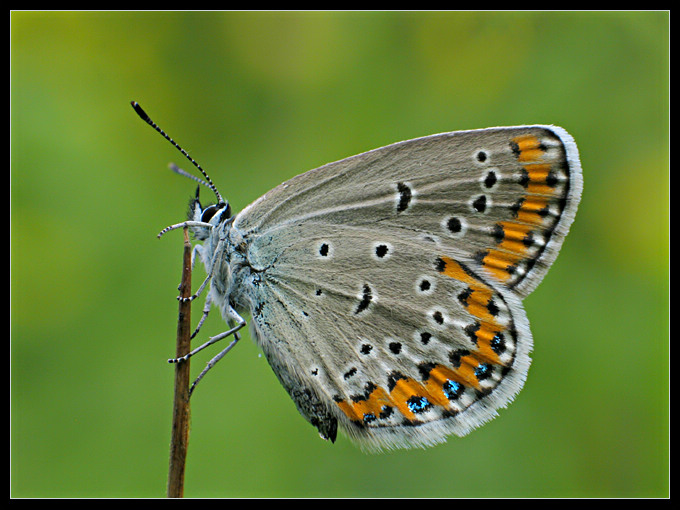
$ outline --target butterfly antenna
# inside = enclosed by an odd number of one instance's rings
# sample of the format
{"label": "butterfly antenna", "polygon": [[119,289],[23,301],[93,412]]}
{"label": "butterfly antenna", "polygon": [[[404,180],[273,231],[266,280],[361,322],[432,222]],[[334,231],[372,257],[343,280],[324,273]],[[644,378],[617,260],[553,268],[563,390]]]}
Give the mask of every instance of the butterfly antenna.
{"label": "butterfly antenna", "polygon": [[147,123],[157,131],[176,148],[199,170],[206,180],[206,182],[196,178],[185,172],[176,167],[172,169],[181,175],[189,176],[194,179],[210,188],[215,194],[219,203],[225,203],[225,202],[209,176],[195,160],[183,149],[153,121],[150,118],[136,101],[131,101],[131,104],[136,113]]}

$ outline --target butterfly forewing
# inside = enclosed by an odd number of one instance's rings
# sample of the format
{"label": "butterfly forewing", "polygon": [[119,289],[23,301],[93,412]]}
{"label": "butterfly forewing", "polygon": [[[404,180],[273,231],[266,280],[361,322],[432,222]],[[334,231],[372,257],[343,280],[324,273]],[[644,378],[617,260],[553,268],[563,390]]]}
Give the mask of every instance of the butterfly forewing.
{"label": "butterfly forewing", "polygon": [[238,215],[235,225],[247,235],[266,236],[270,229],[292,228],[292,225],[313,222],[329,228],[333,225],[361,226],[370,225],[377,230],[418,231],[441,240],[467,259],[471,259],[493,279],[524,296],[536,287],[555,258],[574,216],[582,186],[578,154],[570,136],[560,128],[544,126],[501,128],[439,134],[398,143],[335,162],[297,176],[269,192]]}

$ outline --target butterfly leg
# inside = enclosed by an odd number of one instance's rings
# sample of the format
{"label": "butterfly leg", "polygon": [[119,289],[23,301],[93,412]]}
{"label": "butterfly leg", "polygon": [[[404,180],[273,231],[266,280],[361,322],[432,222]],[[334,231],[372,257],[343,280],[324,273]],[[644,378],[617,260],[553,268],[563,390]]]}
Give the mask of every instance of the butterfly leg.
{"label": "butterfly leg", "polygon": [[224,250],[224,239],[220,239],[215,250],[213,254],[212,261],[208,274],[198,289],[193,295],[188,297],[184,297],[178,296],[177,299],[183,302],[192,301],[198,297],[203,291],[208,282],[210,281],[214,273],[215,265],[217,261],[221,259],[221,255]]}
{"label": "butterfly leg", "polygon": [[205,302],[201,318],[190,338],[193,339],[197,334],[201,328],[204,322],[207,318],[209,314],[212,304],[212,299],[210,294],[208,294]]}
{"label": "butterfly leg", "polygon": [[[192,356],[213,344],[233,334],[237,338],[231,343],[234,344],[239,340],[236,334],[242,327],[246,326],[246,321],[231,307],[229,307],[229,314],[233,317],[229,319],[229,324],[233,325],[236,321],[236,325],[227,331],[226,331],[208,339],[208,341],[194,349],[186,355],[176,358],[167,359],[169,363],[177,363],[188,360]],[[226,349],[230,349],[233,346],[231,345]]]}
{"label": "butterfly leg", "polygon": [[223,350],[208,362],[206,366],[203,370],[194,381],[190,387],[189,392],[189,396],[190,396],[198,383],[212,367],[228,353],[240,339],[238,332],[234,332],[234,340]]}

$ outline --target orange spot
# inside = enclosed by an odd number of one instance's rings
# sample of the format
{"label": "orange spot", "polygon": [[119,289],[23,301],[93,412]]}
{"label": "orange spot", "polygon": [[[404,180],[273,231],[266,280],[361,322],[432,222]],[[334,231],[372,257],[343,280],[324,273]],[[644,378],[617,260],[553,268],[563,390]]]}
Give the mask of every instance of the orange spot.
{"label": "orange spot", "polygon": [[506,250],[511,252],[524,254],[527,250],[527,246],[524,244],[524,240],[534,227],[530,225],[520,224],[513,222],[500,222],[499,225],[503,228],[504,236],[503,240],[498,245],[498,250]]}
{"label": "orange spot", "polygon": [[544,151],[540,148],[541,144],[538,138],[532,135],[523,135],[513,139],[519,150],[518,160],[521,162],[531,162],[539,160],[543,155]]}
{"label": "orange spot", "polygon": [[494,364],[502,365],[497,353],[491,348],[491,342],[496,335],[506,329],[493,324],[482,322],[480,329],[476,332],[477,340],[477,351],[475,351],[480,360]]}
{"label": "orange spot", "polygon": [[523,223],[535,224],[539,225],[543,224],[543,217],[538,213],[546,207],[548,202],[546,198],[538,196],[528,196],[522,203],[517,213],[516,220]]}
{"label": "orange spot", "polygon": [[524,168],[528,171],[529,182],[527,189],[528,193],[533,194],[554,194],[554,187],[547,184],[547,178],[549,175],[551,169],[551,165],[547,164],[535,164],[533,165],[525,165]]}
{"label": "orange spot", "polygon": [[444,393],[443,386],[447,381],[451,380],[462,384],[462,379],[458,376],[454,370],[442,365],[437,365],[429,372],[429,377],[425,384],[426,389],[430,395],[431,401],[436,404],[445,407],[449,406],[450,404],[449,400]]}
{"label": "orange spot", "polygon": [[465,271],[465,269],[456,261],[443,255],[440,259],[444,262],[445,266],[442,273],[450,277],[467,284],[474,289],[488,288],[478,280]]}
{"label": "orange spot", "polygon": [[489,251],[482,261],[484,267],[488,270],[498,279],[503,282],[507,281],[512,275],[507,271],[509,267],[514,265],[523,258],[521,254],[506,252],[494,249]]}

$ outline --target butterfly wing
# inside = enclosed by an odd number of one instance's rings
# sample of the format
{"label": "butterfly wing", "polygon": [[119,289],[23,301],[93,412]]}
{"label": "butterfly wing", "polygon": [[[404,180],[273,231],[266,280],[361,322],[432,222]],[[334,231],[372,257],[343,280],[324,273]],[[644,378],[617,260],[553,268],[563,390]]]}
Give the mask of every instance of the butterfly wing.
{"label": "butterfly wing", "polygon": [[240,288],[250,304],[253,330],[277,376],[304,415],[325,437],[334,439],[337,423],[368,449],[432,444],[452,433],[463,435],[488,420],[520,390],[527,375],[532,338],[520,299],[538,284],[556,255],[574,214],[580,192],[580,169],[569,137],[555,128],[529,127],[443,134],[395,144],[312,170],[280,185],[239,214],[234,223],[248,247],[248,261],[257,271],[257,280],[242,281]]}
{"label": "butterfly wing", "polygon": [[490,278],[524,297],[538,285],[556,257],[575,215],[582,191],[582,176],[577,148],[571,136],[561,128],[553,126],[524,126],[445,133],[397,143],[323,166],[300,175],[280,185],[243,210],[234,223],[246,236],[267,236],[269,231],[307,222],[319,223],[325,228],[331,225],[366,225],[375,229],[422,232],[447,243],[467,259],[473,259]]}

